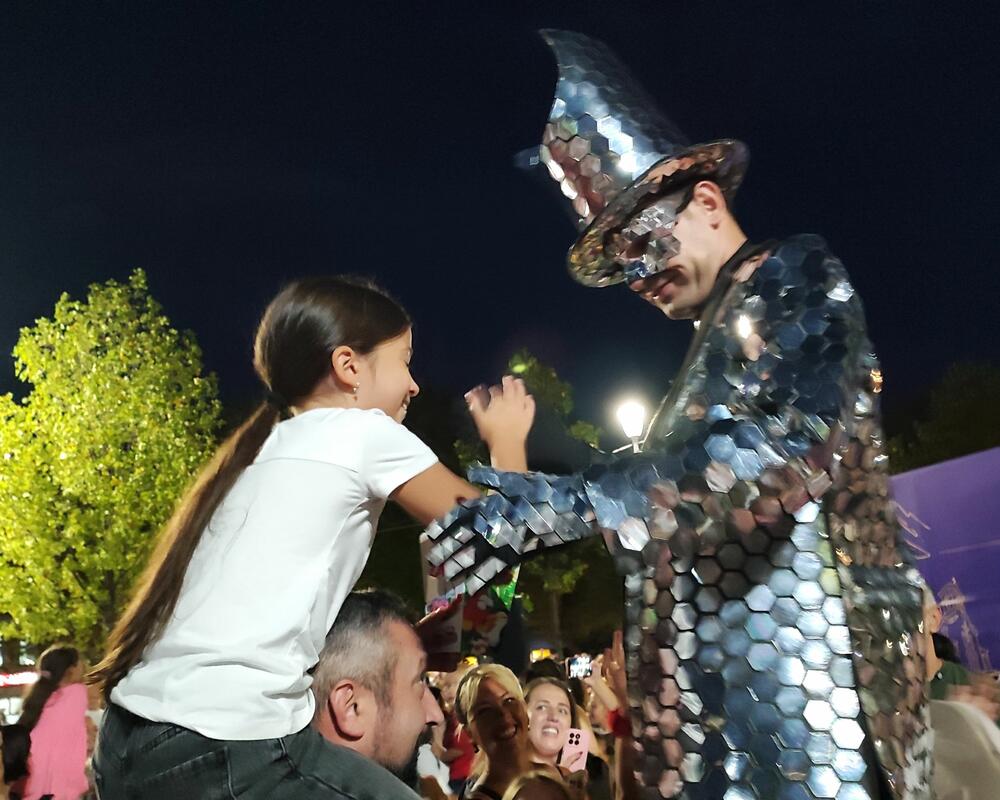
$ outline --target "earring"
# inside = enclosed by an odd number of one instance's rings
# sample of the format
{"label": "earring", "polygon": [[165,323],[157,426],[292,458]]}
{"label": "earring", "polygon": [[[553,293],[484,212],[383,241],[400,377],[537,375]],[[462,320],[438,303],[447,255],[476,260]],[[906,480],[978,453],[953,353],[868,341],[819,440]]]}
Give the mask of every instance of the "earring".
{"label": "earring", "polygon": [[359,384],[355,384],[353,387],[353,394],[356,395],[357,393],[359,388]]}

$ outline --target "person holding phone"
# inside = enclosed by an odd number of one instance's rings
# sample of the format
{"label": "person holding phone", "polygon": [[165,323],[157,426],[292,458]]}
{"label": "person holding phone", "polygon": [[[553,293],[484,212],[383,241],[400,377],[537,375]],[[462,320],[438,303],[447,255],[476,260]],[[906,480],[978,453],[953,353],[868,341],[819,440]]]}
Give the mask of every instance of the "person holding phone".
{"label": "person holding phone", "polygon": [[[533,761],[555,767],[560,766],[560,755],[567,746],[570,731],[575,730],[579,737],[577,709],[569,688],[558,679],[541,677],[532,681],[525,687],[525,698],[528,710],[528,737],[533,753]],[[578,742],[573,750],[574,763],[565,765],[569,772],[585,769],[587,747],[580,748]]]}

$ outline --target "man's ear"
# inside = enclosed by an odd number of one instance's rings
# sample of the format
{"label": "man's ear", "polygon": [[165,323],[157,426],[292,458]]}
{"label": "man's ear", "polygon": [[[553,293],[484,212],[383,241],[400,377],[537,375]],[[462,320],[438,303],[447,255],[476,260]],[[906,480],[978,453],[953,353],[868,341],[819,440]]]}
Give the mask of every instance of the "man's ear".
{"label": "man's ear", "polygon": [[338,735],[349,741],[358,741],[370,731],[377,714],[373,698],[370,691],[350,680],[342,680],[332,688],[327,698],[331,721]]}
{"label": "man's ear", "polygon": [[332,352],[330,359],[333,376],[341,390],[351,392],[360,382],[362,364],[360,355],[349,346],[343,345],[338,347]]}
{"label": "man's ear", "polygon": [[711,223],[717,224],[720,217],[720,212],[725,212],[727,208],[727,202],[721,189],[714,181],[702,180],[695,185],[692,195],[692,201],[707,214]]}

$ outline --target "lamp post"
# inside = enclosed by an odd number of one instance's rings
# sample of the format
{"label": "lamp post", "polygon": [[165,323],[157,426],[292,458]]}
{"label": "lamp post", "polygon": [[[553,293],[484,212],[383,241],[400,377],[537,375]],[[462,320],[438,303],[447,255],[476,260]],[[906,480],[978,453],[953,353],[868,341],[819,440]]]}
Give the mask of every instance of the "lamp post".
{"label": "lamp post", "polygon": [[639,440],[644,431],[646,416],[646,408],[642,403],[636,400],[629,400],[620,404],[616,411],[616,417],[626,437],[631,440],[633,453],[639,453]]}

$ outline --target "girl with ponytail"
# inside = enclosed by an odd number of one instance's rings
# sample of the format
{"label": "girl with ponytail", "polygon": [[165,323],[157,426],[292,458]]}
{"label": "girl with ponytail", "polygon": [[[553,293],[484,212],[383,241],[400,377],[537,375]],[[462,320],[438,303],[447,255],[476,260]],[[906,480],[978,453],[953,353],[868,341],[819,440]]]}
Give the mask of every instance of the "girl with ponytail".
{"label": "girl with ponytail", "polygon": [[88,706],[87,690],[82,682],[83,668],[79,652],[73,647],[56,645],[47,649],[37,661],[38,678],[26,694],[18,724],[30,734],[30,745],[27,763],[27,776],[21,795],[24,800],[37,800],[46,796],[62,800],[77,800],[89,790],[85,769],[87,754],[86,714]]}
{"label": "girl with ponytail", "polygon": [[[479,491],[441,465],[427,446],[400,424],[418,387],[408,371],[413,348],[410,318],[399,304],[370,282],[336,276],[297,281],[281,291],[266,309],[255,336],[254,364],[267,398],[221,447],[185,496],[165,528],[134,597],[110,637],[106,656],[91,674],[109,702],[94,761],[101,800],[236,797],[244,798],[342,797],[344,776],[358,797],[413,797],[403,785],[372,777],[373,764],[354,758],[327,743],[308,725],[316,712],[309,675],[342,602],[363,570],[385,501],[392,498],[420,522],[428,523]],[[495,463],[511,470],[526,470],[524,446],[535,408],[522,383],[507,378],[486,404],[472,394],[469,408]]]}

